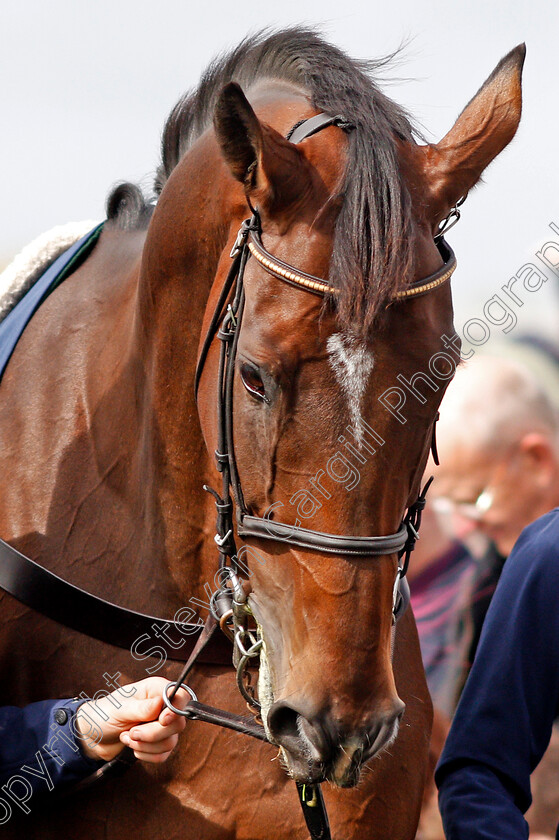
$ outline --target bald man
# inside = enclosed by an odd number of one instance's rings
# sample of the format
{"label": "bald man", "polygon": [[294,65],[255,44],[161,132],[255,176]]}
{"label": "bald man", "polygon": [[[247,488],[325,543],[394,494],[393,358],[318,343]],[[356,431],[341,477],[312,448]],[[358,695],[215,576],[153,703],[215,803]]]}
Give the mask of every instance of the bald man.
{"label": "bald man", "polygon": [[435,776],[440,789],[440,804],[447,840],[514,840],[528,837],[528,828],[523,816],[531,801],[530,776],[549,743],[554,721],[559,713],[559,508],[541,516],[559,503],[558,421],[554,407],[526,369],[507,360],[478,357],[459,371],[442,405],[439,434],[441,465],[435,488],[436,506],[451,516],[463,539],[476,530],[493,539],[503,555],[510,553],[488,611],[476,656]]}
{"label": "bald man", "polygon": [[559,504],[559,419],[554,405],[528,369],[518,363],[480,355],[458,369],[443,401],[437,426],[437,439],[441,465],[437,472],[431,495],[436,510],[450,518],[454,535],[466,540],[474,530],[481,532],[493,541],[501,554],[507,557],[524,527]]}

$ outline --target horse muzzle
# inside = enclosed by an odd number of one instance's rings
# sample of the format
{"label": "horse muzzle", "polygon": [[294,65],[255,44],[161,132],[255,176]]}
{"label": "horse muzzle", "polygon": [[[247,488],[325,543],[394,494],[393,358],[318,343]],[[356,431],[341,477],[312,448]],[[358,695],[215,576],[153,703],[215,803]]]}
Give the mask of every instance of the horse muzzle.
{"label": "horse muzzle", "polygon": [[362,766],[390,744],[395,739],[405,707],[404,703],[397,697],[385,704],[382,712],[374,714],[367,726],[350,732],[330,714],[315,715],[305,714],[283,701],[274,702],[267,715],[267,728],[269,735],[280,748],[282,757],[288,773],[297,781],[309,783],[329,781],[339,787],[353,787],[358,783]]}

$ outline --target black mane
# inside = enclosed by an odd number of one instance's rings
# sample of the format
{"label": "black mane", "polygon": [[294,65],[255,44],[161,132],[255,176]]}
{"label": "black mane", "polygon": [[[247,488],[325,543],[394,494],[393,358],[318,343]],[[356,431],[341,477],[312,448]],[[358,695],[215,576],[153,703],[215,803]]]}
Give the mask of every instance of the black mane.
{"label": "black mane", "polygon": [[342,115],[356,127],[349,135],[349,158],[343,191],[344,197],[336,228],[329,280],[342,291],[339,301],[340,313],[345,323],[367,327],[380,309],[409,278],[412,260],[410,245],[411,210],[408,190],[399,169],[396,138],[412,141],[412,126],[404,110],[387,98],[374,83],[372,74],[387,61],[359,61],[351,59],[312,30],[297,27],[271,33],[263,32],[246,39],[233,51],[217,58],[205,72],[197,88],[187,94],[176,104],[165,125],[162,141],[162,161],[157,174],[155,189],[160,193],[170,173],[195,140],[211,125],[216,101],[224,85],[234,79],[247,91],[254,84],[267,78],[285,80],[299,87],[318,110]]}

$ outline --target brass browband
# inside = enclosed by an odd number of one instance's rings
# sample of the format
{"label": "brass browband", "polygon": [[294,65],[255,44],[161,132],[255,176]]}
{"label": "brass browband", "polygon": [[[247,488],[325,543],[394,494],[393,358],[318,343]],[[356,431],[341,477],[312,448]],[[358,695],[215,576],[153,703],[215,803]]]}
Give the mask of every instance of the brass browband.
{"label": "brass browband", "polygon": [[[340,291],[322,279],[298,270],[270,254],[264,247],[257,231],[250,228],[248,238],[248,247],[252,255],[265,269],[270,274],[286,282],[315,294],[322,296],[329,294],[336,296]],[[447,282],[455,271],[457,263],[454,253],[446,241],[442,237],[435,242],[444,261],[444,265],[433,274],[403,290],[396,293],[395,299],[406,299],[424,294]]]}

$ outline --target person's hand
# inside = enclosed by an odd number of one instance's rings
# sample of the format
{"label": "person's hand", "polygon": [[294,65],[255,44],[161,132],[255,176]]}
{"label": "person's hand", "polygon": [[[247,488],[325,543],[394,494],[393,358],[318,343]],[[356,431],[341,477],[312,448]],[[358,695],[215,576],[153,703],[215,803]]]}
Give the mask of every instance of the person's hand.
{"label": "person's hand", "polygon": [[[179,734],[185,726],[185,719],[175,714],[165,706],[162,696],[163,690],[169,681],[161,677],[151,677],[119,688],[109,694],[94,701],[85,702],[76,713],[76,734],[81,742],[82,750],[89,758],[108,761],[114,758],[128,745],[139,760],[158,764],[166,760],[177,743]],[[173,706],[183,709],[191,697],[181,688],[173,699]]]}

